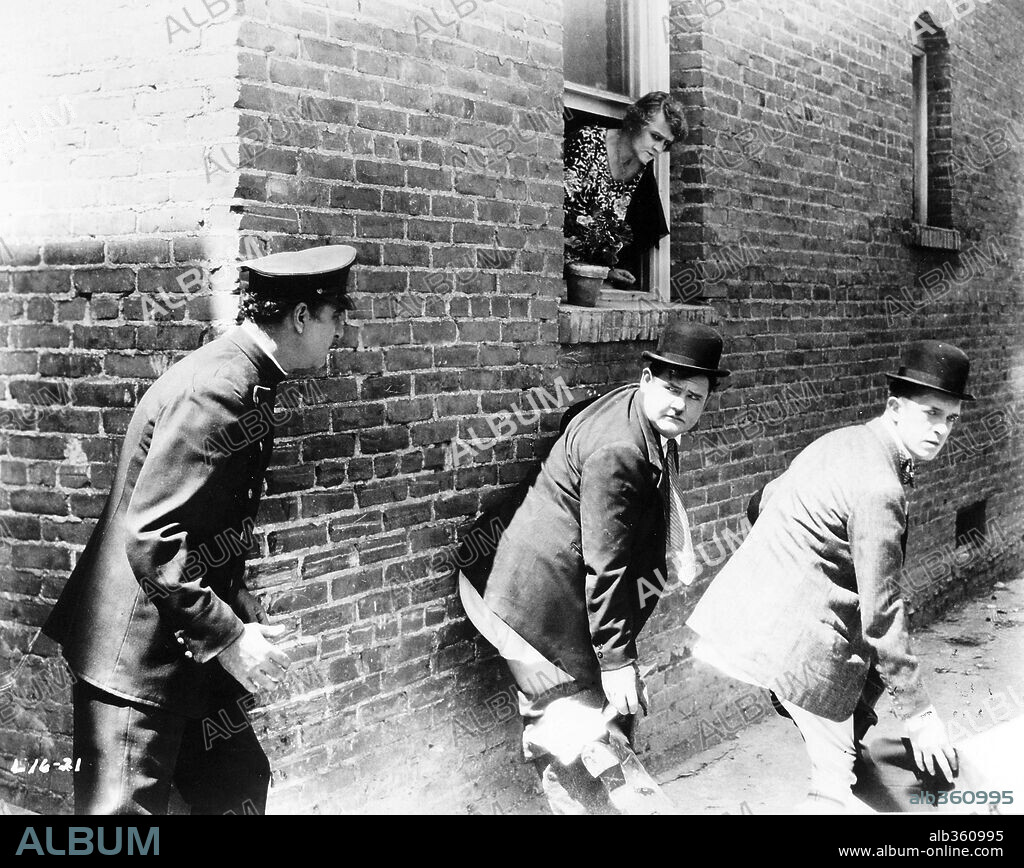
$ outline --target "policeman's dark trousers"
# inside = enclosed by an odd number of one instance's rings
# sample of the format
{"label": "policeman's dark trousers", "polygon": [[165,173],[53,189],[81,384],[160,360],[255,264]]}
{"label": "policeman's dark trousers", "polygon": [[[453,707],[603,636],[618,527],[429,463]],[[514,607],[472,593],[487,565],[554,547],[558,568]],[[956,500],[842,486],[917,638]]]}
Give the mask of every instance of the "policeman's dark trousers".
{"label": "policeman's dark trousers", "polygon": [[80,679],[73,685],[74,715],[74,756],[82,761],[74,776],[75,813],[81,815],[142,814],[167,814],[173,783],[193,814],[264,814],[271,767],[247,717],[242,689],[220,693],[203,719],[196,720],[113,696]]}

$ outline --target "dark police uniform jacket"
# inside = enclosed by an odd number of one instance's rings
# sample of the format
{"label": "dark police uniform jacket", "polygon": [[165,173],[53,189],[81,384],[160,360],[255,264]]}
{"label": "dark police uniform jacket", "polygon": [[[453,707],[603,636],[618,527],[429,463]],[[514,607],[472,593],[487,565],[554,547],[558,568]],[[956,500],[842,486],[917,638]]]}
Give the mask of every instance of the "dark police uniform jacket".
{"label": "dark police uniform jacket", "polygon": [[283,372],[244,329],[236,328],[178,361],[148,389],[135,411],[125,435],[112,488],[98,523],[43,630],[59,643],[73,673],[109,693],[191,717],[201,717],[214,680],[225,676],[213,657],[241,635],[243,622],[232,606],[242,583],[245,555],[252,545],[253,527],[273,440],[273,401]]}
{"label": "dark police uniform jacket", "polygon": [[544,462],[538,476],[501,537],[489,576],[468,567],[464,572],[490,609],[541,653],[584,684],[598,684],[601,671],[619,668],[637,659],[636,637],[653,611],[660,595],[641,592],[640,579],[657,588],[664,586],[666,533],[661,482],[663,465],[658,436],[642,412],[636,384],[618,388],[597,400],[572,419]]}

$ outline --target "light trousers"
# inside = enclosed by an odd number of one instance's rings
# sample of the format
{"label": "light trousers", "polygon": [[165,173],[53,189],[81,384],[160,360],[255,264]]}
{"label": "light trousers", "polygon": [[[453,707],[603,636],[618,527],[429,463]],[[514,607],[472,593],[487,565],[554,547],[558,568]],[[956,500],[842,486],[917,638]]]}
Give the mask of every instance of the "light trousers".
{"label": "light trousers", "polygon": [[801,708],[787,701],[779,700],[801,733],[811,765],[811,777],[808,798],[832,800],[845,807],[851,799],[851,790],[857,779],[853,769],[857,754],[853,715],[840,722],[832,721]]}
{"label": "light trousers", "polygon": [[505,660],[519,690],[519,709],[524,723],[523,748],[526,759],[536,759],[548,754],[567,764],[574,762],[587,744],[606,737],[611,726],[632,738],[635,716],[619,716],[607,702],[600,687],[583,687],[568,673],[549,660],[486,606],[482,598],[464,575],[460,575],[459,586],[461,602],[472,623]]}

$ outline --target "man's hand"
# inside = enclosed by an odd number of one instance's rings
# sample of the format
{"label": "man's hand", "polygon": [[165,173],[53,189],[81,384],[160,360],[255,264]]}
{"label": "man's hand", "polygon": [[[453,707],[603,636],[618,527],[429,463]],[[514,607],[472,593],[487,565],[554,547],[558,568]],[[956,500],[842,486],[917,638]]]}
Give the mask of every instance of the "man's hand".
{"label": "man's hand", "polygon": [[633,662],[619,669],[602,671],[601,675],[602,687],[609,703],[620,715],[636,714],[641,707],[646,715],[648,708],[648,700],[646,686],[640,677],[636,663]]}
{"label": "man's hand", "polygon": [[955,749],[949,741],[944,724],[932,706],[923,712],[907,720],[906,727],[911,744],[915,763],[920,770],[936,777],[940,772],[950,784],[958,772],[958,761]]}
{"label": "man's hand", "polygon": [[263,689],[269,690],[278,684],[290,664],[287,654],[274,646],[268,639],[277,638],[284,634],[287,628],[283,625],[272,626],[254,623],[244,624],[242,634],[230,645],[218,654],[216,658],[224,669],[244,688],[251,692]]}

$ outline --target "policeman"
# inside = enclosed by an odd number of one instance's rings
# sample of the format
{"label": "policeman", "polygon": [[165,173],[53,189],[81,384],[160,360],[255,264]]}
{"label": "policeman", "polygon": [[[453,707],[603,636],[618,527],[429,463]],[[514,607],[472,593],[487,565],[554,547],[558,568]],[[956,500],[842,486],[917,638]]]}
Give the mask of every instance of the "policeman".
{"label": "policeman", "polygon": [[43,631],[59,643],[76,680],[74,688],[75,811],[79,814],[166,813],[172,782],[195,813],[264,812],[271,768],[248,719],[254,691],[274,688],[289,666],[288,656],[273,643],[286,628],[269,624],[265,611],[243,584],[244,565],[273,442],[273,408],[277,386],[287,377],[320,370],[340,329],[347,279],[356,252],[351,246],[335,245],[281,253],[246,262],[248,285],[243,289],[238,326],[177,362],[146,391],[128,425],[107,504]]}

